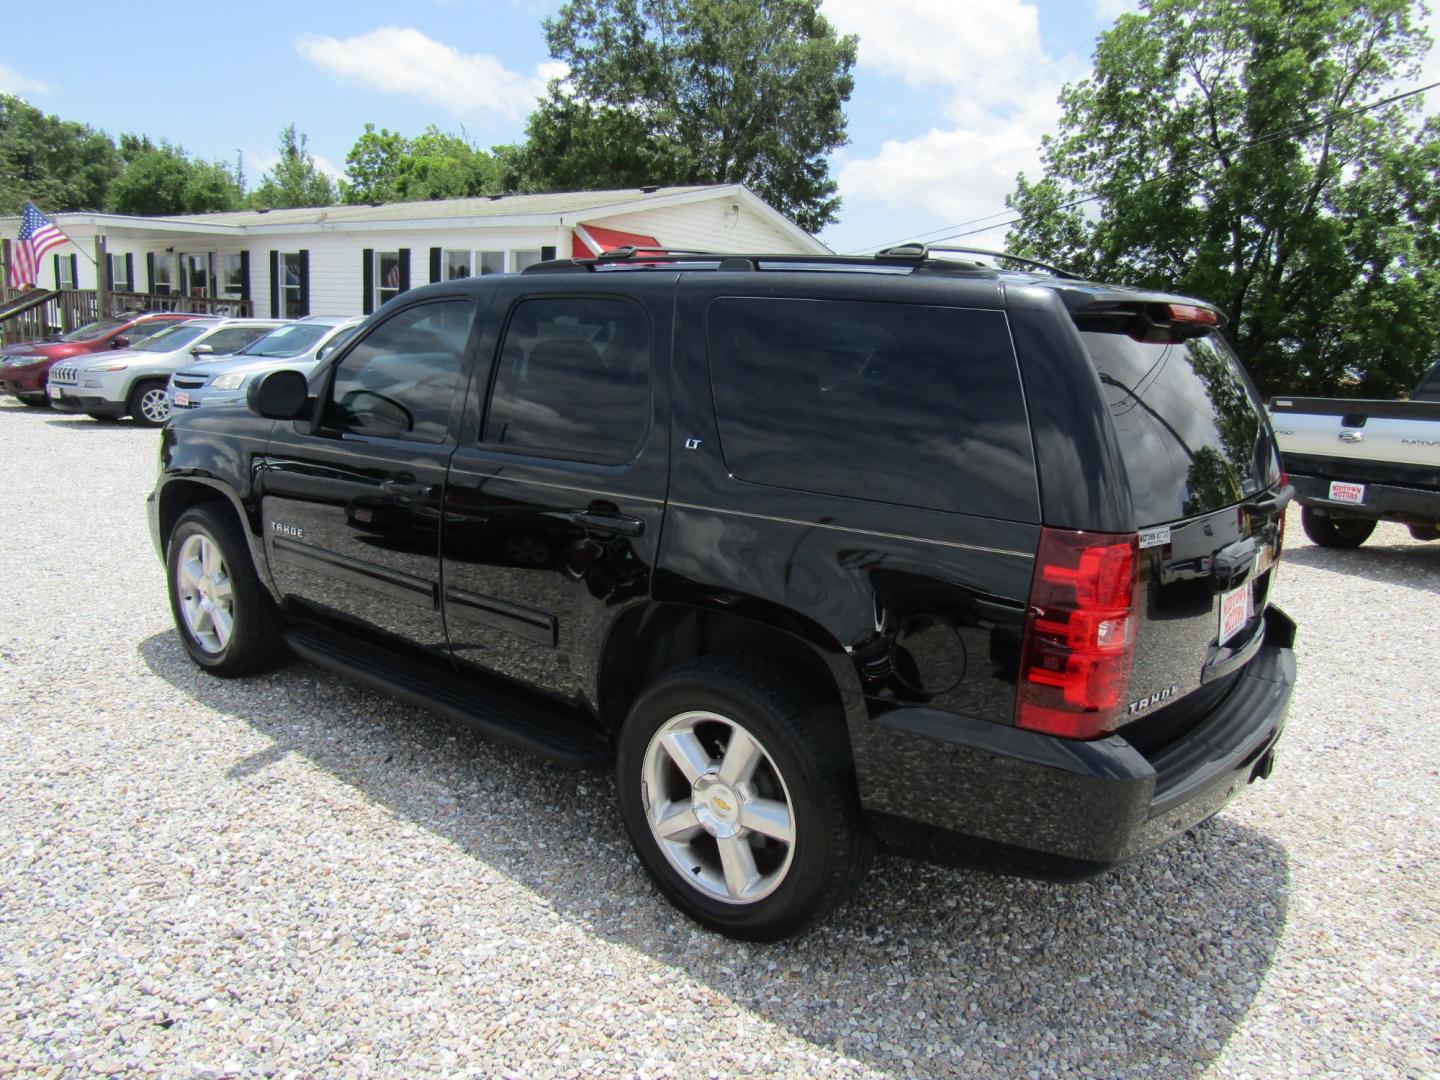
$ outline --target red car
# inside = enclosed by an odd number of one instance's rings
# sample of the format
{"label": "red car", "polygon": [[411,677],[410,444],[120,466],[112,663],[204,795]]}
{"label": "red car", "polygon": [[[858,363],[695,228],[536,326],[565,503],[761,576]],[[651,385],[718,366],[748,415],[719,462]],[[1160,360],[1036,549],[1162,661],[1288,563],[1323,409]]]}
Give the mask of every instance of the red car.
{"label": "red car", "polygon": [[57,339],[11,345],[0,351],[0,393],[13,395],[26,405],[39,406],[47,404],[46,385],[48,371],[55,362],[79,355],[129,347],[169,326],[194,318],[193,314],[160,312],[138,314],[102,320],[85,325]]}

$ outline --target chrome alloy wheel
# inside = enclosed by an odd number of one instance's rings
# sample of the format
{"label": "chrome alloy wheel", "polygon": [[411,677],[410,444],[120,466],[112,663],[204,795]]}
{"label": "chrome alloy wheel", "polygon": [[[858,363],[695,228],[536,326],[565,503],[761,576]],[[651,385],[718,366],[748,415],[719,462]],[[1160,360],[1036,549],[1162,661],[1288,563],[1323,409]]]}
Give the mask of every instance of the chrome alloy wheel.
{"label": "chrome alloy wheel", "polygon": [[140,397],[138,403],[138,411],[147,422],[154,424],[163,424],[168,420],[171,411],[165,388],[161,387],[152,387],[144,392]]}
{"label": "chrome alloy wheel", "polygon": [[642,803],[655,842],[678,873],[708,897],[732,904],[750,904],[770,895],[783,881],[793,860],[795,833],[793,804],[783,777],[770,756],[754,736],[730,718],[709,711],[688,711],[670,718],[653,734],[644,755]]}
{"label": "chrome alloy wheel", "polygon": [[232,637],[234,625],[234,595],[232,582],[218,546],[210,537],[202,533],[193,533],[184,539],[176,564],[176,587],[180,610],[188,631],[197,644],[207,653],[217,654],[223,651]]}

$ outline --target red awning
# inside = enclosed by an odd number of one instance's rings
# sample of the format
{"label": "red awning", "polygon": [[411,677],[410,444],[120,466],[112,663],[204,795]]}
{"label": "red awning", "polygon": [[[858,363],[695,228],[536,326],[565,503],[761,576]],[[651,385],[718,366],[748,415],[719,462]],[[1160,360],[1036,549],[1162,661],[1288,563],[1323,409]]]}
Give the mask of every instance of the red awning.
{"label": "red awning", "polygon": [[591,258],[609,250],[625,246],[658,250],[664,250],[656,238],[587,224],[575,227],[572,238],[572,258]]}

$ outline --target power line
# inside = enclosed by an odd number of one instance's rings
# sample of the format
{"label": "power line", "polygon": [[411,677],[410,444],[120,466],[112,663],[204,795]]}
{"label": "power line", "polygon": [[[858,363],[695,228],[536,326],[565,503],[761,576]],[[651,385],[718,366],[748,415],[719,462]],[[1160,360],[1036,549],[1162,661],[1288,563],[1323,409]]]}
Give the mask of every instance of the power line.
{"label": "power line", "polygon": [[[1282,129],[1225,148],[1203,164],[1212,164],[1236,152],[1268,144],[1282,138],[1323,127],[1335,120],[1373,110],[1425,93],[1440,86],[1440,80],[1377,101],[1328,114],[1319,120]],[[866,245],[877,250],[900,243],[914,242],[946,229],[962,229],[1012,212],[1009,207],[1001,211],[879,245]],[[1014,217],[1007,221],[988,224],[983,227],[932,238],[923,242],[934,243],[971,236],[1001,228],[1007,228],[1022,221],[1024,217]],[[1135,185],[1141,187],[1167,179],[1179,172],[1196,171],[1200,166],[1190,165],[1162,172]],[[1104,192],[1089,194],[1060,205],[1057,209],[1068,210],[1104,198]]]}

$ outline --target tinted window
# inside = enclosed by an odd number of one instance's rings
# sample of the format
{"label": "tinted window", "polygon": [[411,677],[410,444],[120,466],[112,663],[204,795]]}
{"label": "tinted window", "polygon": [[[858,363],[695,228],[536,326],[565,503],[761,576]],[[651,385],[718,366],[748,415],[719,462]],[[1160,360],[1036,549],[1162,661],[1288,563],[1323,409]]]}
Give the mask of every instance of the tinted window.
{"label": "tinted window", "polygon": [[439,443],[445,441],[451,408],[460,387],[462,359],[474,313],[470,301],[458,300],[417,305],[403,310],[374,328],[338,363],[325,416],[327,426],[361,433]]}
{"label": "tinted window", "polygon": [[1119,333],[1088,332],[1081,334],[1099,374],[1128,475],[1140,526],[1170,522],[1233,505],[1264,488],[1272,455],[1260,408],[1227,344],[1213,335],[1174,344],[1141,342]]}
{"label": "tinted window", "polygon": [[230,327],[216,331],[204,339],[203,344],[209,345],[217,356],[234,353],[268,333],[270,328],[266,327]]}
{"label": "tinted window", "polygon": [[723,297],[710,306],[707,321],[712,381],[725,460],[733,475],[750,482],[826,494],[1011,519],[1036,520],[1038,510],[1032,451],[1017,368],[1004,315],[999,312],[897,304]]}
{"label": "tinted window", "polygon": [[124,333],[135,343],[147,339],[165,330],[174,328],[179,324],[179,320],[152,320],[137,323]]}
{"label": "tinted window", "polygon": [[545,451],[580,461],[620,464],[630,459],[646,434],[650,412],[650,329],[644,310],[629,301],[607,298],[525,300],[515,307],[503,342],[484,440],[517,449]]}

